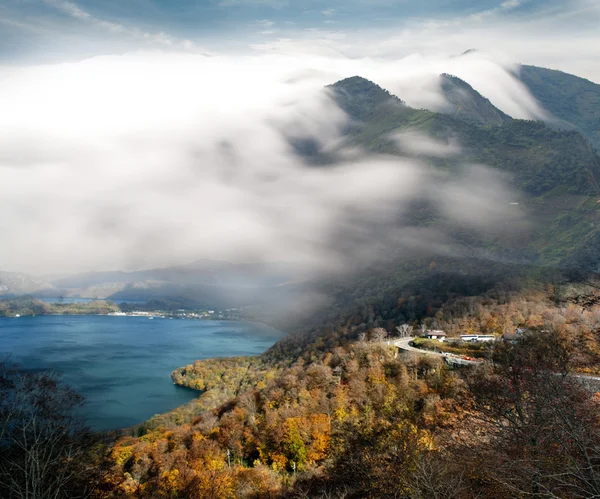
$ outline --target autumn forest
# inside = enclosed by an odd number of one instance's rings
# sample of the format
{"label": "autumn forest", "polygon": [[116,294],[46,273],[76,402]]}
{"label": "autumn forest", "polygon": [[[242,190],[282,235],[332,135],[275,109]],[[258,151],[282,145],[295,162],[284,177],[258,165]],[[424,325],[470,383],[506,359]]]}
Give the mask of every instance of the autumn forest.
{"label": "autumn forest", "polygon": [[[157,498],[372,498],[592,497],[600,493],[600,431],[598,383],[583,375],[596,374],[600,353],[600,293],[589,284],[563,284],[560,298],[551,283],[519,292],[497,287],[478,297],[457,296],[412,324],[435,326],[455,336],[462,331],[478,331],[499,336],[520,326],[528,332],[517,341],[500,339],[479,352],[486,361],[475,367],[452,368],[440,358],[402,352],[387,341],[396,331],[359,315],[335,327],[301,331],[285,338],[261,356],[197,361],[173,372],[173,382],[199,391],[199,398],[170,413],[158,416],[137,427],[108,435],[93,435],[80,425],[71,410],[81,401],[51,376],[24,373],[6,363],[2,369],[3,404],[0,408],[2,442],[10,442],[0,461],[0,486],[8,498],[24,485],[43,489],[52,483],[68,497]],[[400,311],[408,305],[400,299],[395,303]]]}

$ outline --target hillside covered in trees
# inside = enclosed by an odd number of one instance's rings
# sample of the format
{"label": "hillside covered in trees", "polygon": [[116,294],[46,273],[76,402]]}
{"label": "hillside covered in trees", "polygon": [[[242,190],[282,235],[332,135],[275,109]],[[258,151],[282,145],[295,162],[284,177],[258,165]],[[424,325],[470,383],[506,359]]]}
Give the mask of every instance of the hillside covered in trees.
{"label": "hillside covered in trees", "polygon": [[555,126],[569,127],[576,128],[586,135],[596,148],[600,150],[600,85],[589,80],[572,75],[561,71],[528,65],[521,65],[519,71],[518,76],[544,108],[550,112]]}
{"label": "hillside covered in trees", "polygon": [[[552,273],[518,284],[514,278],[479,284],[470,295],[467,280],[453,288],[428,286],[428,293],[401,294],[390,289],[384,294],[394,302],[388,312],[375,296],[365,309],[343,319],[314,317],[319,326],[310,326],[291,335],[260,356],[197,361],[173,372],[173,382],[198,390],[199,397],[188,404],[134,428],[100,439],[90,436],[69,412],[81,399],[50,376],[0,369],[2,397],[0,405],[0,493],[7,498],[27,483],[84,497],[155,498],[367,497],[446,498],[538,496],[543,497],[593,497],[600,474],[600,424],[596,391],[577,375],[598,373],[600,361],[600,294],[594,281],[583,283]],[[385,340],[406,320],[416,329],[421,325],[444,329],[451,337],[467,331],[500,335],[518,327],[530,330],[519,342],[499,341],[485,349],[480,367],[457,369],[446,365],[441,358],[402,353]],[[49,461],[39,473],[24,463],[44,460],[47,445]]]}
{"label": "hillside covered in trees", "polygon": [[0,300],[0,317],[36,316],[37,315],[84,315],[107,314],[113,312],[118,312],[120,309],[114,302],[101,300],[96,300],[88,302],[74,303],[49,303],[33,297],[24,296],[16,298]]}
{"label": "hillside covered in trees", "polygon": [[[402,354],[386,342],[378,320],[358,323],[358,317],[334,328],[291,335],[260,357],[198,361],[173,373],[174,382],[202,390],[199,399],[167,415],[157,417],[136,429],[133,435],[120,437],[107,456],[107,494],[116,497],[162,497],[168,493],[178,497],[508,497],[523,494],[551,494],[555,497],[591,497],[600,472],[598,400],[573,373],[596,373],[600,352],[600,296],[593,288],[567,285],[559,297],[552,284],[521,292],[496,287],[478,296],[457,296],[423,317],[421,322],[445,329],[453,336],[464,330],[496,334],[521,326],[532,331],[520,343],[500,342],[486,354],[492,362],[473,369],[453,370],[437,358]],[[408,308],[399,298],[398,309]]]}

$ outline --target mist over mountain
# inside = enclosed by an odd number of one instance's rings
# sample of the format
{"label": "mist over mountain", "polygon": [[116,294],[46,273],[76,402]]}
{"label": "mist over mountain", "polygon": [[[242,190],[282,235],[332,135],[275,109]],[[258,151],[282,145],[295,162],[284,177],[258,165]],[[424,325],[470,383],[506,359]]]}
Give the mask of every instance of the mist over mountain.
{"label": "mist over mountain", "polygon": [[[597,231],[600,167],[599,158],[586,138],[576,131],[557,130],[539,122],[510,119],[503,114],[500,124],[480,126],[452,112],[448,115],[413,109],[402,104],[400,100],[388,95],[389,106],[372,106],[375,95],[382,101],[387,95],[374,84],[363,79],[352,78],[333,85],[338,104],[359,123],[348,130],[350,143],[385,154],[400,154],[414,152],[445,173],[460,175],[466,165],[488,165],[487,176],[494,172],[509,187],[503,192],[486,192],[485,183],[462,197],[462,203],[469,199],[473,204],[465,211],[473,215],[472,221],[481,220],[480,233],[465,231],[465,217],[454,226],[440,220],[432,203],[410,214],[418,226],[436,229],[436,234],[444,233],[459,248],[495,259],[502,258],[534,265],[581,266],[591,269],[589,262],[599,257],[589,241]],[[445,188],[434,188],[435,196],[443,198]],[[490,184],[492,191],[502,184],[498,179]],[[586,263],[573,256],[584,251]],[[484,100],[487,111],[495,109]],[[473,102],[483,102],[472,93]],[[489,222],[494,215],[499,217],[495,222]],[[477,199],[483,191],[484,199]],[[489,210],[498,210],[493,215]]]}
{"label": "mist over mountain", "polygon": [[[204,258],[237,262],[297,261],[312,272],[339,270],[384,254],[389,243],[373,244],[382,233],[395,246],[399,232],[388,227],[424,191],[440,190],[446,183],[430,159],[432,153],[458,158],[472,146],[456,142],[446,133],[436,137],[435,124],[451,117],[422,109],[439,110],[446,102],[439,74],[454,74],[473,88],[451,93],[453,109],[481,120],[501,117],[483,99],[513,118],[534,118],[544,115],[540,107],[505,62],[479,52],[458,58],[408,57],[393,61],[322,57],[306,60],[279,54],[236,58],[142,52],[95,58],[59,65],[7,69],[0,80],[0,103],[7,110],[0,118],[0,164],[6,177],[1,186],[0,208],[13,214],[1,223],[5,241],[0,251],[3,268],[36,274],[62,274],[114,269],[130,271],[170,267]],[[345,101],[354,108],[343,109],[324,87],[351,75],[360,75],[384,88],[364,102]],[[472,225],[472,210],[447,198],[473,192],[465,177],[439,199],[428,199],[442,212],[444,202],[450,218],[464,217]],[[465,166],[476,162],[495,169],[494,156],[466,157]],[[359,129],[365,138],[369,132],[382,147],[372,147],[354,133]],[[393,140],[404,148],[385,148],[389,133],[404,133]],[[411,120],[398,124],[399,109]],[[242,86],[236,77],[242,69],[247,76]],[[469,123],[447,122],[459,131]],[[406,132],[416,132],[423,137],[407,140]],[[402,100],[388,107],[389,94]],[[478,170],[477,185],[481,184],[483,167]],[[486,212],[501,206],[488,203]],[[479,132],[473,128],[467,142]],[[422,156],[430,168],[421,168]]]}
{"label": "mist over mountain", "polygon": [[[438,82],[443,105],[432,110],[412,108],[401,97],[358,75],[330,84],[316,101],[334,110],[331,122],[323,115],[318,129],[330,130],[333,135],[328,140],[308,129],[300,133],[279,122],[275,125],[294,152],[289,158],[307,180],[311,176],[345,179],[345,188],[334,182],[322,184],[322,203],[337,203],[339,209],[326,232],[319,235],[321,249],[314,248],[319,259],[328,252],[336,263],[328,269],[320,264],[308,271],[306,263],[235,263],[206,259],[190,264],[130,272],[93,272],[52,279],[4,280],[3,295],[29,293],[138,300],[180,296],[205,305],[235,306],[257,303],[256,290],[261,290],[263,298],[302,286],[345,272],[351,274],[372,265],[394,266],[401,260],[424,254],[434,257],[473,258],[524,265],[567,267],[598,271],[600,259],[598,248],[600,160],[586,137],[593,138],[596,129],[592,118],[598,107],[592,98],[597,85],[568,75],[523,65],[520,77],[553,116],[580,124],[568,127],[510,118],[464,80],[447,74],[439,75]],[[570,104],[561,107],[550,102],[568,102],[570,90],[558,90],[556,79],[585,87],[586,113],[576,112]],[[229,183],[234,186],[240,151],[231,144],[220,151],[227,159],[222,168],[232,168]],[[380,191],[380,180],[370,186],[371,179],[392,179],[394,188],[387,193]],[[315,235],[308,226],[302,238]],[[302,209],[313,209],[307,197]],[[345,193],[349,180],[355,187]],[[275,184],[275,189],[285,189],[284,185]],[[298,105],[312,110],[308,103]],[[538,95],[555,97],[543,100]]]}
{"label": "mist over mountain", "polygon": [[586,79],[560,71],[527,65],[521,65],[517,74],[532,94],[540,103],[554,118],[553,126],[578,129],[589,139],[596,149],[600,149],[600,85]]}
{"label": "mist over mountain", "polygon": [[441,89],[446,102],[446,107],[440,111],[476,124],[480,124],[499,125],[510,121],[511,117],[504,113],[493,105],[491,102],[476,91],[467,83],[459,78],[451,75],[443,74],[441,77]]}
{"label": "mist over mountain", "polygon": [[66,288],[84,288],[108,282],[162,281],[183,284],[248,287],[269,285],[274,286],[280,285],[292,279],[298,272],[291,263],[234,263],[223,261],[200,260],[189,264],[159,269],[153,269],[130,272],[93,272],[73,275],[57,279],[51,281],[54,286]]}

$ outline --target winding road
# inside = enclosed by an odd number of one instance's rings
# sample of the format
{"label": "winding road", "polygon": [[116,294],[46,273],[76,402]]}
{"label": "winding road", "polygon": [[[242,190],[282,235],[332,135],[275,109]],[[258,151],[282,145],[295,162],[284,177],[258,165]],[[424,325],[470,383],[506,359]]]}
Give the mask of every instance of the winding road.
{"label": "winding road", "polygon": [[405,338],[391,340],[390,343],[403,351],[416,353],[422,355],[427,355],[441,357],[449,364],[456,365],[476,365],[481,364],[484,360],[468,360],[458,355],[440,352],[434,352],[427,350],[416,348],[409,344],[416,338],[412,337],[407,337]]}
{"label": "winding road", "polygon": [[[458,355],[446,353],[437,352],[416,348],[409,344],[414,341],[415,337],[405,337],[407,338],[402,338],[390,340],[390,344],[395,346],[403,351],[424,355],[435,356],[444,358],[445,362],[451,365],[479,365],[486,361],[482,360],[468,360]],[[571,375],[581,380],[590,388],[594,390],[600,390],[600,376],[587,375],[583,374],[576,374],[574,373],[569,375]]]}

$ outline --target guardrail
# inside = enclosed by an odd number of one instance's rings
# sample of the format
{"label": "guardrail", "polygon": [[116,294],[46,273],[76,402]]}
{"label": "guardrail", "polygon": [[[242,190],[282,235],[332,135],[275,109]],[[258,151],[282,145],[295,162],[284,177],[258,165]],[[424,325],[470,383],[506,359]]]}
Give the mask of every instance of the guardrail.
{"label": "guardrail", "polygon": [[[409,345],[416,337],[408,337],[406,338],[400,338],[390,339],[387,343],[395,346],[401,350],[422,355],[431,355],[444,358],[445,362],[450,365],[472,366],[477,365],[481,365],[487,361],[480,359],[467,359],[462,356],[445,352],[434,352],[427,350],[417,348]],[[597,376],[573,373],[569,375],[577,378],[590,390],[596,392],[600,392],[600,376]]]}
{"label": "guardrail", "polygon": [[434,352],[427,350],[416,348],[410,345],[410,344],[416,337],[408,337],[406,338],[401,338],[389,341],[389,343],[404,351],[411,352],[423,355],[429,355],[441,357],[445,360],[445,362],[451,365],[478,365],[485,361],[481,360],[477,360],[458,355],[445,352]]}

